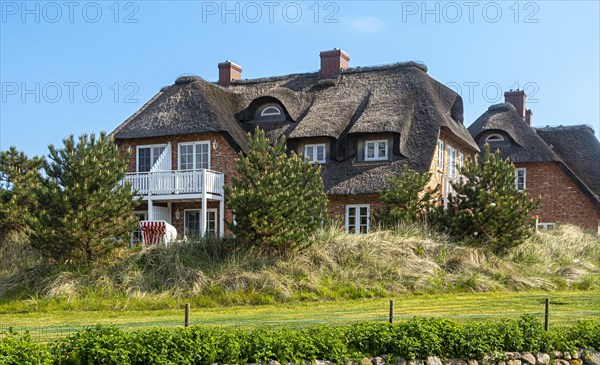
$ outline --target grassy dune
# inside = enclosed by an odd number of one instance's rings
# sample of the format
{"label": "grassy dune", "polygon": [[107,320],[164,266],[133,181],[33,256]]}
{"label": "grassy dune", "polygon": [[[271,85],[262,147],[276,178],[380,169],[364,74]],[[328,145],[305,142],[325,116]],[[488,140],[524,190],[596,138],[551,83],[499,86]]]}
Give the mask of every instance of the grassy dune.
{"label": "grassy dune", "polygon": [[317,233],[310,248],[285,258],[240,251],[226,243],[215,241],[183,243],[144,252],[123,248],[105,262],[90,268],[58,267],[45,264],[40,256],[19,239],[5,243],[0,253],[0,313],[20,313],[61,310],[166,310],[179,308],[183,301],[191,302],[194,307],[207,307],[367,298],[379,298],[410,294],[466,293],[532,291],[600,290],[600,239],[596,236],[584,234],[577,228],[565,226],[547,233],[539,233],[505,257],[497,257],[480,248],[461,246],[418,226],[403,226],[391,231],[380,231],[362,236],[344,234],[339,228],[331,227]]}

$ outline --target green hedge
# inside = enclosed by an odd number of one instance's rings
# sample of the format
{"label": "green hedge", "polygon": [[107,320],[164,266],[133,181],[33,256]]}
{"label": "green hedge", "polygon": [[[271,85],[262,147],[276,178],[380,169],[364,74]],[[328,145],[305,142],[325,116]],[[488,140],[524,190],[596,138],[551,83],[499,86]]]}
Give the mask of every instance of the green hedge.
{"label": "green hedge", "polygon": [[600,349],[600,321],[581,321],[570,327],[557,328],[545,333],[540,322],[529,315],[517,320],[511,319],[489,322],[470,322],[462,324],[446,319],[418,318],[392,325],[385,323],[363,322],[344,327],[320,326],[304,329],[281,328],[277,329],[230,329],[200,326],[170,330],[160,328],[126,332],[115,326],[95,326],[58,341],[45,345],[34,344],[28,336],[21,338],[14,334],[6,334],[0,341],[0,364],[136,365],[185,365],[223,363],[253,363],[277,360],[283,363],[318,359],[329,360],[339,364],[348,360],[383,354],[396,355],[409,359],[437,356],[451,358],[475,358],[482,355],[510,351],[548,352],[552,350],[567,351],[582,349]]}

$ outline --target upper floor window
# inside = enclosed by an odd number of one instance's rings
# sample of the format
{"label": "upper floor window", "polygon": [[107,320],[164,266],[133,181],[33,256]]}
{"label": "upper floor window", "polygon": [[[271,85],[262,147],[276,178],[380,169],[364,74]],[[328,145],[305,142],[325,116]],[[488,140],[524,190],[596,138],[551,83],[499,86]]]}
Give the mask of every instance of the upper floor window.
{"label": "upper floor window", "polygon": [[282,113],[281,109],[275,106],[266,106],[260,113],[260,115],[261,117],[278,116],[282,115]]}
{"label": "upper floor window", "polygon": [[524,168],[516,168],[515,171],[515,181],[516,187],[518,191],[524,191],[526,188],[526,169]]}
{"label": "upper floor window", "polygon": [[304,146],[304,157],[311,163],[326,163],[326,144],[308,144]]}
{"label": "upper floor window", "polygon": [[459,164],[459,168],[463,168],[464,166],[464,154],[461,152],[459,152],[458,155],[459,161],[458,159],[459,163],[458,161]]}
{"label": "upper floor window", "polygon": [[210,169],[210,141],[201,141],[202,142],[179,143],[179,170],[185,170]]}
{"label": "upper floor window", "polygon": [[160,155],[165,151],[166,145],[145,145],[143,146],[137,146],[137,172],[146,172],[150,171],[158,159]]}
{"label": "upper floor window", "polygon": [[503,136],[499,134],[492,134],[488,136],[487,136],[485,140],[486,143],[495,142],[502,142],[505,140]]}
{"label": "upper floor window", "polygon": [[388,140],[374,140],[370,141],[365,141],[365,161],[379,161],[388,159]]}
{"label": "upper floor window", "polygon": [[448,145],[447,148],[448,151],[447,156],[448,161],[447,166],[447,174],[453,178],[456,174],[456,164],[457,150],[454,148]]}
{"label": "upper floor window", "polygon": [[442,140],[438,140],[438,151],[437,149],[438,155],[438,163],[437,161],[439,171],[443,171],[444,161],[444,143]]}

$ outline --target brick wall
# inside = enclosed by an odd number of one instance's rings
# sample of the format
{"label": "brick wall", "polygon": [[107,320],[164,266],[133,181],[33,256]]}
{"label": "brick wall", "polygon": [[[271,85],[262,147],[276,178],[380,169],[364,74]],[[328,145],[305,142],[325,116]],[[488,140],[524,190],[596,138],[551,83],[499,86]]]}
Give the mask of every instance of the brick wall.
{"label": "brick wall", "polygon": [[356,195],[332,195],[328,196],[329,201],[328,208],[330,219],[337,220],[342,227],[345,225],[345,213],[346,205],[353,204],[370,204],[371,221],[373,217],[374,210],[382,206],[378,194],[358,194]]}
{"label": "brick wall", "polygon": [[539,216],[539,222],[550,223],[564,223],[573,224],[588,230],[599,232],[600,228],[600,213],[591,202],[588,198],[579,188],[573,180],[562,171],[557,164],[550,162],[546,163],[519,163],[514,166],[526,169],[526,191],[529,196],[534,197],[541,197],[541,205],[539,210],[532,213]]}

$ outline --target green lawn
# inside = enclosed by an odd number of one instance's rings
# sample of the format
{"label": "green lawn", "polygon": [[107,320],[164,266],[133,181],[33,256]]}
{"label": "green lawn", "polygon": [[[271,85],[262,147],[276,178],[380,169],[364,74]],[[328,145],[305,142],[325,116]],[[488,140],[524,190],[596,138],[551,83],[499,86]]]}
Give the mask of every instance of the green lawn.
{"label": "green lawn", "polygon": [[[563,324],[582,319],[600,319],[600,291],[579,291],[543,293],[539,292],[424,295],[410,295],[384,299],[370,299],[254,306],[240,306],[209,308],[192,308],[190,322],[194,324],[202,324],[228,326],[282,325],[301,326],[324,322],[341,324],[359,320],[387,320],[389,309],[389,299],[395,299],[395,317],[399,320],[416,316],[440,316],[460,321],[468,319],[491,319],[505,317],[516,317],[526,313],[539,315],[543,321],[544,299],[549,296],[551,300],[551,325]],[[14,327],[21,331],[29,330],[34,338],[46,339],[66,334],[87,325],[102,323],[114,323],[130,329],[159,326],[170,327],[183,325],[184,314],[182,301],[180,310],[134,311],[123,310],[105,311],[56,311],[19,313],[15,314],[5,313],[0,306],[0,329]]]}

